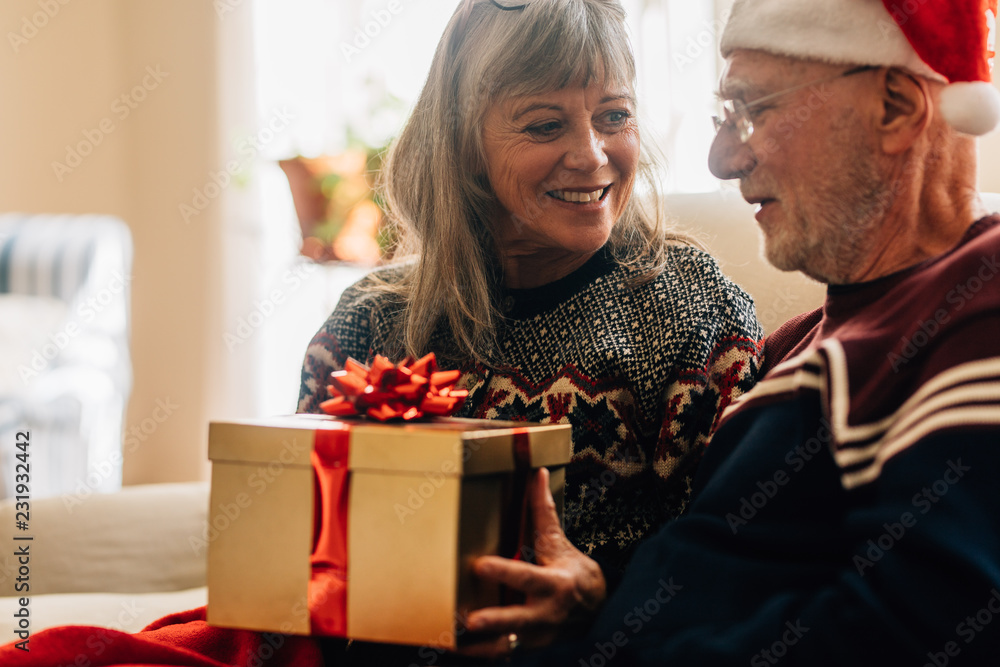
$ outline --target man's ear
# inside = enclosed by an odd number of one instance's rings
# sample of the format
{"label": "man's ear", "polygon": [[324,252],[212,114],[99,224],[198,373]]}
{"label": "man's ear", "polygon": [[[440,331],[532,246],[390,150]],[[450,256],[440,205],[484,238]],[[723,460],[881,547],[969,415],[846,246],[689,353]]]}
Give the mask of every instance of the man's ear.
{"label": "man's ear", "polygon": [[910,74],[898,68],[890,67],[883,72],[879,78],[881,99],[880,114],[878,126],[883,150],[887,154],[898,154],[908,149],[925,130],[930,123],[933,111],[930,84],[924,79]]}

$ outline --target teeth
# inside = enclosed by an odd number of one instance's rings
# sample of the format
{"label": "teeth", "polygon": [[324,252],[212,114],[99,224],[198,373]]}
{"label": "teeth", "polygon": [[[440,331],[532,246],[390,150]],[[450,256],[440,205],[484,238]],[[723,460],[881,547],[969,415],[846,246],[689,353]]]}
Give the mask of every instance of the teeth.
{"label": "teeth", "polygon": [[558,199],[570,202],[575,202],[582,203],[598,201],[606,189],[602,189],[587,193],[579,192],[561,191],[551,191],[549,194]]}

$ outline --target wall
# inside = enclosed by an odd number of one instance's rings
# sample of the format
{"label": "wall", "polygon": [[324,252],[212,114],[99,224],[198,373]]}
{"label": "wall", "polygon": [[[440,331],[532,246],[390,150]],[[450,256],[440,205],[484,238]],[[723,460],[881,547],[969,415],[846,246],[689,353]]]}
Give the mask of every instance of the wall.
{"label": "wall", "polygon": [[[131,227],[136,248],[132,286],[132,346],[135,381],[126,421],[135,438],[126,442],[125,483],[202,479],[207,469],[205,450],[207,418],[214,409],[213,388],[222,371],[217,351],[221,337],[217,313],[221,307],[220,213],[209,206],[190,224],[185,224],[177,210],[219,165],[218,77],[215,65],[221,24],[212,3],[201,0],[149,1],[99,0],[7,0],[0,5],[0,24],[6,37],[0,48],[0,87],[6,99],[0,131],[0,210],[39,212],[104,212],[121,216]],[[94,146],[75,168],[56,174],[51,163],[77,164],[66,148],[82,144],[81,153]]]}
{"label": "wall", "polygon": [[[979,190],[989,192],[1000,193],[1000,131],[996,131],[979,140]],[[996,78],[993,83],[1000,91],[1000,67],[996,71]]]}

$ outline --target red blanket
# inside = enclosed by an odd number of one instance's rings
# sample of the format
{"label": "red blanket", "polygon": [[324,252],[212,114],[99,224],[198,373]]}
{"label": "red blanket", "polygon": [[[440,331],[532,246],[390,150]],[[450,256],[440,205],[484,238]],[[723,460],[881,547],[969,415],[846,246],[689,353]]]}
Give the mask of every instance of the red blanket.
{"label": "red blanket", "polygon": [[54,667],[58,666],[89,667],[144,665],[184,667],[323,667],[323,660],[318,642],[309,637],[296,636],[212,627],[205,623],[205,607],[163,617],[135,635],[103,628],[84,626],[69,626],[49,629],[30,636],[27,653],[17,648],[13,642],[0,648],[0,665],[7,667]]}

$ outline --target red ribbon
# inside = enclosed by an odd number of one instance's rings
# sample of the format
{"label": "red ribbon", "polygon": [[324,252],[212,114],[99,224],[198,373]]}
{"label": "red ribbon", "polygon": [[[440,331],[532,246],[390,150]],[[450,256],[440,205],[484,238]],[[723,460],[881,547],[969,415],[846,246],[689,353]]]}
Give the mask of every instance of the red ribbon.
{"label": "red ribbon", "polygon": [[430,353],[416,361],[409,357],[397,366],[381,355],[376,355],[370,368],[351,359],[347,360],[344,370],[331,373],[331,383],[327,388],[332,398],[320,404],[321,409],[328,414],[340,417],[364,415],[383,421],[395,419],[412,420],[426,416],[449,416],[457,410],[468,395],[467,391],[453,388],[461,376],[460,370],[438,371],[434,354]]}
{"label": "red ribbon", "polygon": [[311,457],[315,482],[314,505],[314,545],[310,560],[312,572],[308,588],[308,606],[310,613],[311,633],[315,635],[346,636],[347,622],[347,534],[349,478],[348,473],[349,425],[334,422],[335,429],[323,429],[315,431],[313,451]]}
{"label": "red ribbon", "polygon": [[[348,554],[347,549],[350,425],[332,421],[333,428],[316,430],[311,460],[314,473],[314,543],[310,560],[312,571],[308,589],[308,604],[312,635],[347,637],[347,586]],[[531,470],[530,438],[528,428],[514,429],[513,438],[515,469],[505,495],[504,508],[517,508],[514,512],[505,511],[502,523],[500,554],[519,560],[530,560],[525,553],[529,527],[527,488]],[[511,590],[502,590],[502,601],[511,604],[523,601],[523,596]]]}

